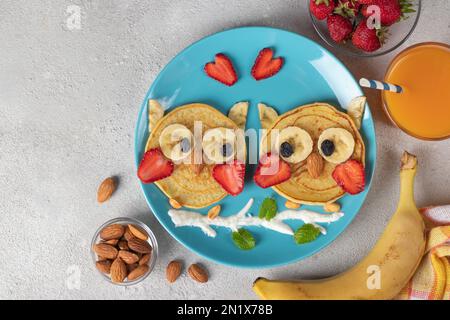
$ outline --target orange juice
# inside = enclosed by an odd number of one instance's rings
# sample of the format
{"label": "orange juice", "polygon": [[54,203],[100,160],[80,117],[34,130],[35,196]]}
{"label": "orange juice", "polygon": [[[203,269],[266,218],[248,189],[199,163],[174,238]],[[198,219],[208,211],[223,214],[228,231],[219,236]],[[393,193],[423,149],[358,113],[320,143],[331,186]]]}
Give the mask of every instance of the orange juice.
{"label": "orange juice", "polygon": [[424,43],[410,47],[399,54],[391,63],[385,77],[386,82],[400,85],[403,89],[403,93],[394,93],[386,91],[382,93],[385,109],[388,115],[397,126],[409,134],[421,139],[432,140],[444,139],[450,137],[450,46],[438,43]]}

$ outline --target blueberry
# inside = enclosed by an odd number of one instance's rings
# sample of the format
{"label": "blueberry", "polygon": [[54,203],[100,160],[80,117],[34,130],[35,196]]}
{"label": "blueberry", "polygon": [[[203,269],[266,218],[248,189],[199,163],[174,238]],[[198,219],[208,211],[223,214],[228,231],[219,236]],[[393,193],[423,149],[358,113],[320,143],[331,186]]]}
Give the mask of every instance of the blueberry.
{"label": "blueberry", "polygon": [[183,138],[180,143],[181,149],[181,150],[183,153],[187,153],[189,152],[191,148],[190,144],[190,140],[187,138]]}
{"label": "blueberry", "polygon": [[291,144],[287,142],[283,142],[280,147],[280,152],[281,156],[285,158],[289,158],[294,152],[294,150]]}
{"label": "blueberry", "polygon": [[324,155],[327,156],[331,156],[335,150],[335,146],[333,142],[334,141],[328,140],[324,140],[321,145],[321,149]]}
{"label": "blueberry", "polygon": [[232,145],[229,143],[227,143],[222,146],[222,155],[225,157],[227,157],[231,155],[232,153]]}

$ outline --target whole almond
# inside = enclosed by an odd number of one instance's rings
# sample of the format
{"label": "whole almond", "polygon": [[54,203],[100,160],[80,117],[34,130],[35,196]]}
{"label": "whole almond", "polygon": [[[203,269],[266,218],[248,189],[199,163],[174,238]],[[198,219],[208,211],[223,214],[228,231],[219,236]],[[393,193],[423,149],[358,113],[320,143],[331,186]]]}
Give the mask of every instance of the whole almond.
{"label": "whole almond", "polygon": [[148,264],[151,258],[151,253],[147,254],[144,254],[139,261],[139,265],[141,265]]}
{"label": "whole almond", "polygon": [[168,282],[171,283],[175,282],[181,274],[182,266],[181,262],[177,261],[171,261],[168,265],[166,271],[166,277]]}
{"label": "whole almond", "polygon": [[176,200],[171,198],[170,200],[169,198],[169,204],[175,209],[179,209],[183,206]]}
{"label": "whole almond", "polygon": [[209,210],[207,215],[210,220],[212,220],[217,217],[220,213],[221,209],[221,206],[219,205],[217,205],[213,207]]}
{"label": "whole almond", "polygon": [[110,274],[111,265],[111,261],[109,260],[104,260],[100,261],[97,261],[96,264],[96,268],[101,272],[105,274]]}
{"label": "whole almond", "polygon": [[339,212],[340,210],[341,209],[339,204],[337,203],[326,203],[324,206],[324,210],[327,212]]}
{"label": "whole almond", "polygon": [[122,259],[125,263],[130,265],[131,264],[137,263],[139,260],[139,256],[136,254],[126,250],[120,250],[118,254],[118,257]]}
{"label": "whole almond", "polygon": [[124,262],[120,258],[116,258],[113,262],[111,266],[110,273],[110,275],[112,282],[117,283],[122,283],[125,279],[127,276],[127,268]]}
{"label": "whole almond", "polygon": [[126,241],[128,241],[135,236],[133,235],[128,227],[128,225],[125,229],[123,237]]}
{"label": "whole almond", "polygon": [[97,255],[98,257],[98,261],[105,261],[110,259]]}
{"label": "whole almond", "polygon": [[137,238],[145,241],[148,240],[148,235],[145,230],[144,230],[140,227],[135,225],[129,224],[128,227],[131,233]]}
{"label": "whole almond", "polygon": [[192,264],[188,269],[188,273],[191,278],[196,281],[202,283],[206,283],[208,280],[208,275],[206,271],[201,267],[197,264]]}
{"label": "whole almond", "polygon": [[151,253],[152,249],[151,245],[146,241],[133,237],[128,241],[128,245],[131,250],[136,252],[139,253],[146,254]]}
{"label": "whole almond", "polygon": [[114,259],[116,258],[118,254],[118,250],[114,247],[110,245],[102,243],[100,243],[95,245],[94,246],[94,252],[99,256],[103,258],[110,259]]}
{"label": "whole almond", "polygon": [[288,200],[285,204],[286,208],[291,209],[296,209],[300,208],[301,204],[296,203]]}
{"label": "whole almond", "polygon": [[97,200],[100,204],[108,200],[116,189],[116,182],[114,178],[110,177],[110,178],[105,179],[100,185],[97,192]]}
{"label": "whole almond", "polygon": [[111,240],[119,239],[120,238],[124,235],[125,229],[124,225],[118,224],[111,224],[101,230],[100,234],[100,238],[106,241]]}
{"label": "whole almond", "polygon": [[127,265],[126,265],[128,273],[129,274],[139,266],[137,263],[133,263],[135,264]]}
{"label": "whole almond", "polygon": [[324,166],[324,162],[322,157],[317,153],[311,153],[307,159],[307,164],[306,162],[307,169],[311,177],[315,179],[316,178],[320,177],[323,171]]}
{"label": "whole almond", "polygon": [[121,240],[118,242],[118,246],[120,250],[129,250],[128,243],[126,240]]}
{"label": "whole almond", "polygon": [[107,244],[114,246],[116,246],[118,244],[119,240],[117,239],[112,239],[110,240],[101,242]]}
{"label": "whole almond", "polygon": [[133,281],[141,277],[147,273],[149,269],[149,266],[147,265],[141,265],[139,266],[129,273],[128,278],[129,281]]}

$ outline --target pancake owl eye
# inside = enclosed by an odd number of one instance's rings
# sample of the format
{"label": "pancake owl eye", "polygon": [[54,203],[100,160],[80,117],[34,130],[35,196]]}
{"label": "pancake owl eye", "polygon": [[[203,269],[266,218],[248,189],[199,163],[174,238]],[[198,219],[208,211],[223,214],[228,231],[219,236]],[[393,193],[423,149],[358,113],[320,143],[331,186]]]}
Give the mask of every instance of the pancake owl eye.
{"label": "pancake owl eye", "polygon": [[333,141],[329,140],[324,140],[321,145],[320,147],[322,151],[325,156],[331,156],[333,153],[335,149],[335,145],[334,145]]}
{"label": "pancake owl eye", "polygon": [[185,153],[189,153],[191,149],[191,143],[189,139],[187,138],[183,138],[180,143],[181,149],[182,152]]}
{"label": "pancake owl eye", "polygon": [[193,135],[189,129],[185,126],[180,124],[173,124],[166,127],[161,133],[159,139],[159,143],[164,156],[174,161],[179,161],[183,160],[189,156],[191,152],[192,148]]}
{"label": "pancake owl eye", "polygon": [[226,162],[233,159],[235,155],[235,151],[234,146],[236,142],[236,137],[235,133],[232,129],[222,128],[215,128],[209,130],[205,132],[202,143],[202,148],[207,160],[211,161],[210,162],[218,164]]}
{"label": "pancake owl eye", "polygon": [[281,156],[285,158],[289,158],[294,152],[294,150],[292,146],[289,142],[283,142],[280,147],[280,152]]}
{"label": "pancake owl eye", "polygon": [[318,142],[318,146],[319,152],[323,158],[327,161],[331,163],[337,164],[342,163],[349,159],[352,155],[354,151],[355,145],[355,141],[353,136],[350,132],[345,129],[341,128],[330,128],[323,131],[319,138]]}
{"label": "pancake owl eye", "polygon": [[229,143],[225,143],[222,147],[222,153],[223,157],[227,157],[231,155],[233,152],[233,146]]}
{"label": "pancake owl eye", "polygon": [[308,132],[303,129],[294,126],[290,126],[281,130],[279,136],[278,152],[284,160],[290,163],[298,163],[306,159],[312,151],[313,147],[313,142],[311,137]]}

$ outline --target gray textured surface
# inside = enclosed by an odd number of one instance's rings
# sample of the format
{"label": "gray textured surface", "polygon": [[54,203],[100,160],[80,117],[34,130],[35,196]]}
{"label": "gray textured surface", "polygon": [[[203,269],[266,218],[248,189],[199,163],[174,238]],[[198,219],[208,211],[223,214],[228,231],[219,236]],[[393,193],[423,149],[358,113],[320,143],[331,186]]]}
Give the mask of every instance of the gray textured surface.
{"label": "gray textured surface", "polygon": [[[256,298],[251,289],[252,281],[258,276],[278,278],[311,278],[332,275],[353,265],[370,250],[396,206],[398,183],[398,158],[405,148],[418,155],[421,162],[417,183],[417,201],[419,205],[450,203],[450,140],[439,142],[423,142],[409,137],[389,124],[381,110],[378,93],[367,92],[376,122],[379,153],[373,187],[361,212],[348,229],[330,246],[315,256],[290,266],[264,271],[238,270],[204,261],[188,251],[169,236],[150,214],[136,179],[133,156],[133,132],[138,109],[149,86],[160,70],[175,54],[194,41],[212,33],[236,26],[265,25],[288,29],[319,40],[308,19],[304,0],[287,1],[237,0],[220,1],[152,0],[147,1],[97,0],[50,1],[46,0],[2,0],[0,4],[0,201],[0,284],[0,298],[91,298],[146,299],[175,298]],[[120,288],[108,284],[94,271],[89,251],[89,243],[96,228],[105,221],[116,216],[130,216],[142,219],[154,229],[160,244],[160,258],[153,274],[138,287]],[[450,1],[425,0],[422,19],[414,34],[402,48],[417,42],[434,40],[449,43]],[[212,280],[205,285],[198,285],[185,276],[172,286],[167,285],[164,276],[165,266],[172,258],[180,258],[187,264],[200,261],[209,269]],[[393,54],[373,59],[355,59],[339,56],[357,77],[381,78]],[[108,204],[99,206],[95,199],[97,186],[101,180],[110,175],[119,175],[120,188]],[[68,30],[66,23],[66,8],[71,4],[80,5],[82,14],[81,30]],[[75,280],[79,270],[80,276],[79,289]]]}

